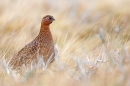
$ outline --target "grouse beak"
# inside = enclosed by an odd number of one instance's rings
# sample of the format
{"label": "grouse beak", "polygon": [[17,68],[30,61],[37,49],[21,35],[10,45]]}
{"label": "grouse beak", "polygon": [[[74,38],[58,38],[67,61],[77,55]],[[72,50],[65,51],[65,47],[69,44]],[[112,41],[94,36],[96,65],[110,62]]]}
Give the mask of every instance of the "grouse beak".
{"label": "grouse beak", "polygon": [[55,21],[55,19],[53,18],[50,20]]}

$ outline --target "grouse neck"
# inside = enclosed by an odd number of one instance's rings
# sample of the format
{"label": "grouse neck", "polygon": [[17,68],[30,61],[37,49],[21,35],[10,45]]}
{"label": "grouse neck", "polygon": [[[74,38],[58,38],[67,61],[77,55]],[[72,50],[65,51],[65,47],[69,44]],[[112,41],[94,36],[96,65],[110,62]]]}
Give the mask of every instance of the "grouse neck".
{"label": "grouse neck", "polygon": [[40,33],[42,33],[50,31],[50,29],[49,25],[41,25]]}

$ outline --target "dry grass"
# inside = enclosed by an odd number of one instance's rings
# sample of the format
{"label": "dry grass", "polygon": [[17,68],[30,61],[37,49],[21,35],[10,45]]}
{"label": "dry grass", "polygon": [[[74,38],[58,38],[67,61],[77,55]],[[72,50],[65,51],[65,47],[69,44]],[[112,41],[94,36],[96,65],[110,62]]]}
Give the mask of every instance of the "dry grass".
{"label": "dry grass", "polygon": [[[57,1],[51,0],[0,0],[0,55],[1,59],[0,72],[0,86],[61,86],[120,86],[130,86],[130,54],[130,23],[129,25],[130,19],[130,1],[128,0],[74,0],[70,1],[62,0],[55,0]],[[56,20],[51,26],[51,30],[54,38],[55,43],[58,48],[58,53],[56,57],[56,61],[50,65],[46,70],[44,66],[38,66],[34,68],[33,66],[29,69],[23,68],[22,76],[10,70],[8,66],[6,61],[7,61],[19,50],[36,37],[39,31],[41,19],[45,14],[49,14],[53,15]]]}

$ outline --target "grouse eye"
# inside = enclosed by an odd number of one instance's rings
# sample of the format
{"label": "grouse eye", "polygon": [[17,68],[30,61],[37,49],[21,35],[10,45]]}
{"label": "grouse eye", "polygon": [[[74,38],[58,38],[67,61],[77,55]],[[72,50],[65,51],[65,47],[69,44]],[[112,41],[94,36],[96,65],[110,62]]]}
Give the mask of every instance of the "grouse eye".
{"label": "grouse eye", "polygon": [[47,17],[45,18],[48,20],[51,18]]}

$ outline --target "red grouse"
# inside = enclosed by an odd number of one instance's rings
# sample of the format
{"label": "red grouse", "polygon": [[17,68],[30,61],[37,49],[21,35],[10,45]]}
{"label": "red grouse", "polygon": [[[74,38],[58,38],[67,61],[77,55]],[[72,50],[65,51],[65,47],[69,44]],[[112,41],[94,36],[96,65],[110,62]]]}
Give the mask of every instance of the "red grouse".
{"label": "red grouse", "polygon": [[54,17],[50,15],[46,15],[46,16],[42,18],[40,31],[38,35],[33,41],[28,44],[17,53],[11,60],[9,64],[9,66],[10,66],[14,69],[20,68],[24,63],[26,67],[27,66],[30,65],[32,61],[36,63],[37,61],[38,63],[38,56],[42,57],[46,65],[48,59],[51,57],[54,59],[55,54],[54,51],[54,46],[52,34],[51,34],[49,25],[56,19],[52,18]]}

